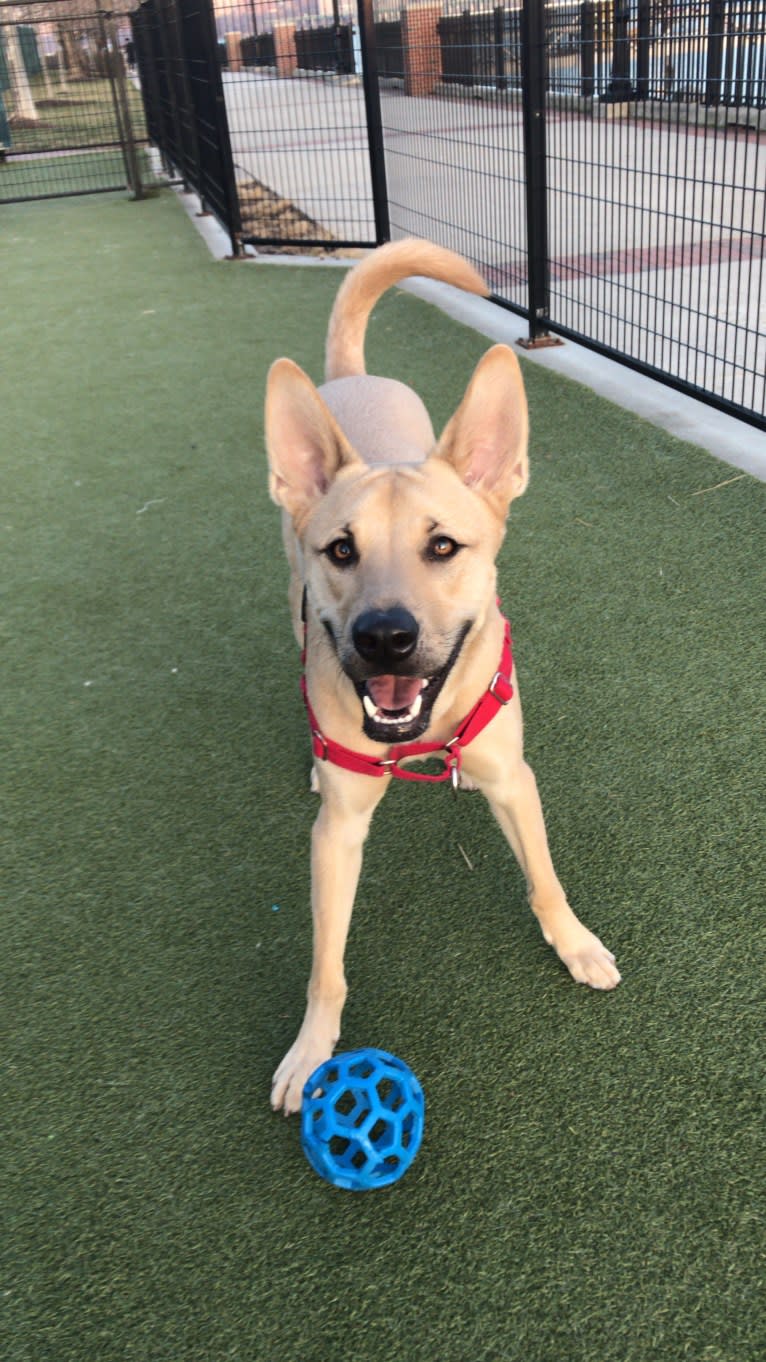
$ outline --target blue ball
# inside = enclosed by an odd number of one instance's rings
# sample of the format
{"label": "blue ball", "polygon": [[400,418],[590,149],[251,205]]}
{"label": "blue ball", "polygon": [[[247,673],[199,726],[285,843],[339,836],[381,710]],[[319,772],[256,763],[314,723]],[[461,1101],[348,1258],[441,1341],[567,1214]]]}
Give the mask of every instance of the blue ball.
{"label": "blue ball", "polygon": [[400,1059],[379,1049],[365,1048],[336,1055],[320,1066],[308,1079],[303,1090],[301,1118],[302,1147],[313,1169],[334,1186],[355,1192],[385,1187],[397,1181],[413,1162],[423,1136],[425,1102],[422,1088],[410,1068]]}

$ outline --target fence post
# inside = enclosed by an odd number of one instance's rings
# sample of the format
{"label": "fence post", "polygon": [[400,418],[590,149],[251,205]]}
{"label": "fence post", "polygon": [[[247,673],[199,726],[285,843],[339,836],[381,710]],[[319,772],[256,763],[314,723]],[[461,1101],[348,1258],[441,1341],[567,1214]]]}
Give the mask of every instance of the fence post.
{"label": "fence post", "polygon": [[375,225],[376,244],[381,245],[390,240],[390,224],[381,110],[378,76],[377,55],[372,4],[372,0],[356,0],[362,53],[363,81]]}
{"label": "fence post", "polygon": [[611,78],[604,98],[606,102],[621,103],[630,101],[635,95],[630,78],[630,35],[629,30],[631,15],[630,0],[613,0],[613,46]]}
{"label": "fence post", "polygon": [[580,42],[581,96],[585,98],[592,98],[595,93],[595,9],[592,0],[583,0],[580,9]]}
{"label": "fence post", "polygon": [[464,82],[468,87],[472,88],[475,82],[474,72],[477,64],[474,46],[472,15],[470,9],[464,9],[460,16],[460,27],[458,32],[459,42],[459,50],[462,50],[462,58],[464,74]]}
{"label": "fence post", "polygon": [[723,66],[724,42],[724,26],[725,22],[724,9],[725,0],[710,0],[707,29],[705,103],[709,106],[716,106],[720,104]]}
{"label": "fence post", "polygon": [[11,133],[3,98],[2,90],[0,90],[0,161],[4,161],[6,152],[10,149],[11,143]]}
{"label": "fence post", "polygon": [[638,0],[636,17],[637,23],[636,89],[635,93],[638,100],[648,99],[650,94],[650,78],[652,35],[652,0]]}
{"label": "fence post", "polygon": [[112,15],[99,10],[98,21],[106,68],[110,84],[117,128],[125,170],[127,185],[134,198],[141,199],[144,195],[137,152],[129,109],[122,55],[120,51],[115,24]]}
{"label": "fence post", "polygon": [[498,91],[505,91],[508,87],[505,65],[505,49],[504,45],[505,33],[505,10],[503,6],[495,6],[493,13],[493,38],[495,65],[495,86]]}
{"label": "fence post", "polygon": [[521,39],[523,130],[526,195],[528,295],[528,315],[529,337],[518,342],[527,349],[562,343],[547,333],[549,309],[549,265],[547,197],[545,104],[546,86],[545,0],[524,0],[521,16]]}

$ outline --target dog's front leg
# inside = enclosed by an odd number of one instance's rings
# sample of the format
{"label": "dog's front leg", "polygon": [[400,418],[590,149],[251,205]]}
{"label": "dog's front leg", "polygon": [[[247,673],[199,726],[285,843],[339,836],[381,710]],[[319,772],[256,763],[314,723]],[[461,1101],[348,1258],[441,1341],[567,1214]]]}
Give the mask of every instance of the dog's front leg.
{"label": "dog's front leg", "polygon": [[613,956],[595,935],[582,924],[571,909],[556,875],[549,851],[542,809],[533,772],[524,760],[513,763],[496,781],[481,783],[488,801],[518,860],[526,879],[530,905],[537,918],[546,942],[553,947],[576,981],[604,990],[613,989],[621,980]]}
{"label": "dog's front leg", "polygon": [[367,777],[350,779],[334,772],[327,774],[324,765],[320,773],[322,805],[312,832],[311,876],[312,882],[313,956],[306,1012],[299,1034],[274,1075],[271,1100],[275,1110],[283,1108],[286,1114],[299,1112],[304,1084],[314,1069],[331,1056],[340,1034],[340,1019],[347,991],[343,964],[346,941],[362,862],[362,853],[372,814],[389,781]]}

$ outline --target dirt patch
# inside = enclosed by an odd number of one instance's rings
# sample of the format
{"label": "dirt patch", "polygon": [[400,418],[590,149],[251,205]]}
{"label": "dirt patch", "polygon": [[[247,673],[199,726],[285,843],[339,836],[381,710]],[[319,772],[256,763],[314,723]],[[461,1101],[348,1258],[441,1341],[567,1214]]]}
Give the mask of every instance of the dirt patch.
{"label": "dirt patch", "polygon": [[7,118],[9,126],[15,130],[46,130],[50,125],[39,119],[26,117],[15,113],[10,113]]}
{"label": "dirt patch", "polygon": [[[360,253],[345,247],[332,246],[333,234],[306,214],[292,202],[283,198],[257,180],[253,179],[238,184],[238,190],[243,237],[278,238],[278,244],[265,245],[255,244],[259,254],[312,255],[320,257],[340,253],[345,257]],[[304,246],[301,241],[325,239],[328,245],[316,246]]]}
{"label": "dirt patch", "polygon": [[37,108],[54,108],[52,109],[82,107],[86,104],[85,100],[70,97],[66,95],[38,98],[36,101]]}

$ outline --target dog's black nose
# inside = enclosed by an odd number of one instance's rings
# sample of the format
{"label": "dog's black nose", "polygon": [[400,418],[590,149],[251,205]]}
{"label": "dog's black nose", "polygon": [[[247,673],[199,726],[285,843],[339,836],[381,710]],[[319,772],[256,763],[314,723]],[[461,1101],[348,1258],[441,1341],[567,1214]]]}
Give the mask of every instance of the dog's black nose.
{"label": "dog's black nose", "polygon": [[414,650],[418,641],[419,625],[409,611],[399,605],[386,610],[371,610],[363,612],[357,619],[352,630],[353,643],[357,651],[364,660],[388,671],[406,659]]}

